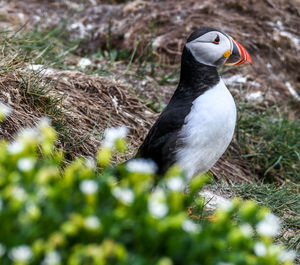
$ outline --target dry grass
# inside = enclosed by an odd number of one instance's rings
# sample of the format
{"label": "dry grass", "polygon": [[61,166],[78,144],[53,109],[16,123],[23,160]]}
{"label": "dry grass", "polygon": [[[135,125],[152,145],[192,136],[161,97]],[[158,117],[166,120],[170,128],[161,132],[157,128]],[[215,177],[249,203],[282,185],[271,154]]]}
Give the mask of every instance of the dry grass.
{"label": "dry grass", "polygon": [[[72,71],[54,71],[49,74],[45,74],[42,78],[33,73],[23,71],[15,75],[7,74],[0,76],[0,98],[6,102],[10,102],[14,110],[12,114],[1,126],[1,136],[10,139],[21,127],[34,125],[39,117],[46,115],[52,117],[53,123],[59,133],[60,137],[59,145],[72,157],[76,155],[94,155],[99,147],[104,129],[108,127],[115,126],[124,125],[130,129],[129,140],[134,148],[140,143],[150,126],[155,114],[149,109],[134,95],[128,92],[128,87],[113,81],[103,78]],[[42,86],[42,91],[48,91],[44,96],[41,92],[36,90]],[[40,86],[35,86],[38,81]],[[23,82],[26,77],[27,81]]]}

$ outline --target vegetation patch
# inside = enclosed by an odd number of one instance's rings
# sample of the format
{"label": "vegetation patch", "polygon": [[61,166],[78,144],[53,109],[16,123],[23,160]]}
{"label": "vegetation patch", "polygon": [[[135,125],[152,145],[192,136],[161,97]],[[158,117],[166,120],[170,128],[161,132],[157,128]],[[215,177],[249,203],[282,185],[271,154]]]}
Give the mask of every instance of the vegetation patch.
{"label": "vegetation patch", "polygon": [[250,104],[240,104],[240,118],[238,123],[236,140],[239,150],[242,157],[249,161],[249,166],[251,167],[253,174],[258,175],[262,182],[278,182],[282,183],[287,181],[291,181],[295,183],[299,182],[300,178],[300,129],[297,118],[289,118],[288,114],[284,111],[279,111],[276,104],[266,109]]}
{"label": "vegetation patch", "polygon": [[300,223],[299,218],[300,210],[299,203],[300,197],[299,188],[297,185],[289,184],[283,185],[278,187],[276,184],[253,184],[255,183],[244,185],[232,185],[230,187],[215,183],[211,188],[225,194],[231,194],[231,196],[237,196],[241,197],[245,199],[253,199],[261,205],[264,205],[270,208],[276,215],[280,217],[283,222],[283,228],[280,235],[277,238],[278,241],[283,242],[290,248],[299,251],[300,249],[300,238],[298,232],[300,228]]}
{"label": "vegetation patch", "polygon": [[[14,142],[1,141],[0,170],[0,225],[5,228],[0,236],[0,256],[1,264],[75,264],[129,264],[138,265],[142,264],[171,265],[200,263],[205,265],[222,264],[292,265],[296,254],[292,251],[285,250],[283,246],[273,243],[273,236],[277,235],[280,227],[278,218],[272,214],[264,207],[260,207],[252,200],[243,202],[239,199],[234,200],[216,211],[209,222],[198,223],[190,219],[186,210],[208,178],[204,175],[197,176],[189,182],[189,193],[183,193],[187,180],[177,168],[170,169],[164,179],[153,188],[155,164],[145,160],[132,160],[122,167],[116,168],[110,166],[110,154],[116,150],[124,151],[124,129],[120,128],[110,129],[105,132],[104,144],[97,154],[97,164],[105,169],[99,172],[96,168],[96,161],[92,159],[77,159],[63,168],[63,152],[55,150],[54,143],[57,135],[44,118],[37,126],[19,133]],[[203,201],[199,198],[194,202],[201,205]]]}

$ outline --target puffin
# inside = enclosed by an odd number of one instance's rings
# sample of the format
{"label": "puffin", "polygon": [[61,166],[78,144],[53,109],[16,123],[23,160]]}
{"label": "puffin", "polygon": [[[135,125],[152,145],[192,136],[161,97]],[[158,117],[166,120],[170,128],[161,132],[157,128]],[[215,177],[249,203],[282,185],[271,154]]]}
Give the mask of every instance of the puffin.
{"label": "puffin", "polygon": [[182,52],[180,78],[178,86],[168,104],[150,130],[139,148],[135,157],[154,161],[157,166],[157,174],[162,177],[171,166],[178,165],[189,179],[196,175],[205,173],[210,170],[226,150],[232,139],[235,129],[237,112],[235,103],[232,96],[218,72],[218,67],[225,65],[232,66],[246,64],[252,64],[252,60],[246,49],[239,43],[227,34],[220,30],[209,27],[202,27],[191,33],[186,42]]}

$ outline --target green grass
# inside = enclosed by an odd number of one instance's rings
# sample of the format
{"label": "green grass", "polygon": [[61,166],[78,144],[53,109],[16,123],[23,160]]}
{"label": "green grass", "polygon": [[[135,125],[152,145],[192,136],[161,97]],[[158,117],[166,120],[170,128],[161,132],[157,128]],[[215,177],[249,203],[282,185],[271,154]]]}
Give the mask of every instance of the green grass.
{"label": "green grass", "polygon": [[260,177],[263,182],[282,182],[286,181],[299,182],[300,178],[300,125],[299,120],[288,118],[288,111],[282,111],[275,105],[269,108],[249,103],[247,104],[243,103],[238,106],[239,118],[236,131],[237,146],[242,157],[248,160],[252,166],[252,172]]}
{"label": "green grass", "polygon": [[[80,40],[74,41],[74,42],[66,40],[64,24],[62,24],[51,30],[41,30],[37,29],[27,32],[22,28],[15,32],[11,31],[4,31],[0,32],[0,43],[2,55],[3,55],[2,59],[7,60],[7,56],[14,58],[19,61],[34,64],[42,64],[49,67],[55,67],[60,69],[65,67],[64,58],[77,48]],[[1,71],[4,72],[10,70],[10,68],[7,68]]]}
{"label": "green grass", "polygon": [[234,194],[245,199],[252,199],[256,200],[259,204],[267,206],[276,214],[283,219],[286,225],[292,228],[296,229],[300,229],[300,219],[298,218],[300,213],[300,203],[299,205],[300,198],[299,189],[296,185],[288,184],[280,186],[273,184],[247,184],[245,185],[234,185],[230,187],[222,187],[221,190],[229,191]]}
{"label": "green grass", "polygon": [[[27,32],[22,28],[16,32],[10,31],[0,32],[0,74],[4,75],[11,75],[15,77],[15,84],[21,95],[21,100],[27,104],[42,116],[46,115],[51,118],[52,124],[59,134],[61,141],[68,141],[70,129],[66,122],[64,114],[61,108],[61,103],[64,96],[56,96],[51,93],[51,81],[45,81],[44,76],[44,69],[51,67],[61,69],[68,69],[69,67],[64,60],[70,53],[76,49],[78,42],[70,42],[64,39],[64,24],[49,31],[44,30],[40,31],[37,29]],[[44,66],[38,70],[31,70],[30,65],[40,64]]]}
{"label": "green grass", "polygon": [[228,193],[234,196],[242,197],[244,199],[253,199],[260,204],[268,207],[283,221],[283,225],[282,229],[284,234],[290,230],[290,235],[278,237],[278,241],[284,242],[288,247],[300,251],[300,237],[299,233],[300,227],[300,218],[299,220],[300,212],[300,200],[299,185],[285,184],[287,185],[278,186],[274,184],[254,184],[226,186],[216,183],[212,187],[216,188],[222,192]]}
{"label": "green grass", "polygon": [[37,111],[41,113],[41,115],[46,115],[52,119],[54,128],[61,134],[65,131],[65,129],[67,126],[63,112],[61,108],[62,104],[63,96],[58,97],[50,94],[51,90],[51,81],[46,82],[42,80],[42,73],[37,71],[33,71],[28,74],[19,75],[19,77],[22,81],[20,83],[18,88],[23,96],[23,100]]}

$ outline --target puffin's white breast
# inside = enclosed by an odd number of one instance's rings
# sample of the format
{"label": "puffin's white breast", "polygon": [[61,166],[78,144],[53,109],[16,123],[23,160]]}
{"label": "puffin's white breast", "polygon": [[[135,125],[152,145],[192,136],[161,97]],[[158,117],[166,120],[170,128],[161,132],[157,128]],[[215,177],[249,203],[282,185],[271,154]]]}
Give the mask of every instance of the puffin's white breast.
{"label": "puffin's white breast", "polygon": [[212,167],[226,150],[232,139],[236,122],[236,107],[232,96],[225,85],[221,78],[219,83],[194,100],[190,113],[185,117],[185,123],[182,128],[180,137],[184,138],[183,139],[184,146],[177,151],[177,162],[185,172],[188,178],[192,177],[196,174],[205,173]]}

